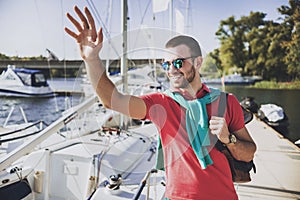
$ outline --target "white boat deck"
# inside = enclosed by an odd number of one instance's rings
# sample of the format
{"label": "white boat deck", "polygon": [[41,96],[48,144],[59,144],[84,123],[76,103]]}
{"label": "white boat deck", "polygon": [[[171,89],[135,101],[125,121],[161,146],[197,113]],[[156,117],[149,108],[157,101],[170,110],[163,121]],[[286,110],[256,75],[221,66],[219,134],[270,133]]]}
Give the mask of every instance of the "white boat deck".
{"label": "white boat deck", "polygon": [[288,140],[284,138],[274,130],[263,122],[257,119],[253,119],[247,126],[249,131],[257,145],[257,151],[254,160],[257,170],[256,174],[252,174],[252,180],[250,183],[236,184],[236,188],[240,200],[251,200],[255,199],[260,200],[264,199],[281,200],[300,199],[300,149]]}
{"label": "white boat deck", "polygon": [[[254,160],[257,172],[255,174],[251,171],[252,182],[240,184],[235,184],[236,189],[240,200],[285,200],[300,199],[300,149],[288,140],[284,138],[273,129],[260,120],[256,118],[246,125],[257,145],[257,151]],[[103,188],[99,188],[92,199],[99,199],[97,198],[123,199],[132,198],[136,191],[138,185],[125,185],[121,186],[121,190],[117,192],[113,195]],[[150,194],[151,199],[162,199],[164,188],[160,182],[163,180],[163,174],[159,173],[151,175]],[[147,199],[147,185],[146,185],[141,195],[140,199]]]}
{"label": "white boat deck", "polygon": [[[236,189],[240,200],[283,200],[300,199],[300,152],[299,148],[288,140],[284,138],[263,122],[255,118],[247,126],[258,147],[254,160],[257,170],[256,175],[251,172],[252,181],[249,183],[239,184],[235,184]],[[86,195],[87,178],[93,170],[89,170],[91,166],[92,157],[102,151],[102,143],[106,141],[106,137],[99,138],[97,134],[88,134],[69,141],[78,145],[70,145],[63,142],[66,138],[56,135],[51,136],[48,141],[48,149],[52,150],[51,157],[55,166],[65,166],[66,169],[72,169],[81,173],[72,174],[67,171],[52,169],[52,183],[49,195],[51,200],[62,194],[66,194],[65,197],[72,195],[71,192],[63,192],[69,189],[76,193],[76,197],[81,197]],[[123,183],[118,191],[112,191],[105,188],[102,184],[95,192],[91,199],[116,199],[132,199],[136,193],[140,182],[146,173],[154,167],[155,156],[150,161],[148,160],[152,155],[148,148],[152,145],[149,140],[147,145],[137,142],[143,148],[140,152],[145,152],[140,159],[132,158],[136,155],[129,149],[120,146],[130,147],[129,143],[119,137],[115,137],[116,143],[115,148],[109,148],[105,154],[108,159],[104,158],[101,167],[100,183],[107,179],[109,174],[116,174],[107,169],[113,169],[117,166],[125,169],[128,161],[136,160],[129,170],[118,170],[126,172],[122,178]],[[148,195],[153,200],[162,198],[165,188],[161,182],[164,181],[164,174],[161,172],[150,175],[150,187],[147,183],[139,199],[147,199]],[[131,133],[140,140],[140,134],[149,138],[155,140],[156,130],[155,126],[151,125],[147,125],[132,130]],[[7,174],[3,172],[3,180],[8,177],[12,180],[18,180],[16,174]],[[30,199],[34,196],[38,199],[44,199],[44,194],[35,193],[30,195],[25,199]],[[81,187],[82,191],[71,189],[69,188],[76,188],[74,183],[78,184],[84,182],[85,187]],[[107,163],[106,160],[110,161],[110,157],[121,159],[114,160],[114,163]],[[23,166],[30,166],[31,161],[29,158]],[[77,158],[82,164],[75,167]],[[63,183],[59,180],[69,180],[68,184]],[[126,149],[125,154],[119,151],[121,149]],[[39,143],[39,147],[43,147],[43,143]],[[59,142],[65,148],[60,148]],[[56,140],[53,136],[60,137]],[[76,199],[75,193],[72,199]],[[54,123],[53,128],[57,127]],[[59,157],[61,161],[58,164]],[[101,173],[108,171],[110,173]],[[60,182],[61,185],[55,183]],[[35,155],[31,157],[34,159]],[[42,170],[38,168],[35,170]]]}

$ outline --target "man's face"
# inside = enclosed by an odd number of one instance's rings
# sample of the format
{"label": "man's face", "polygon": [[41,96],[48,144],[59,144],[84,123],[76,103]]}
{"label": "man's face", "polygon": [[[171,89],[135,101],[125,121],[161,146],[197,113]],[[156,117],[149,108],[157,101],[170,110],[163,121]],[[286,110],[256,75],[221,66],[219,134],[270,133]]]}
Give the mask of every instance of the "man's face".
{"label": "man's face", "polygon": [[[193,81],[196,74],[196,70],[193,63],[195,59],[195,57],[191,57],[191,54],[189,48],[185,45],[181,45],[174,47],[166,49],[168,50],[167,54],[164,59],[164,62],[168,62],[166,63],[169,64],[169,67],[166,67],[166,71],[168,78],[169,76],[170,83],[173,88],[179,88],[183,89],[187,88],[192,81]],[[176,66],[173,65],[175,64]]]}

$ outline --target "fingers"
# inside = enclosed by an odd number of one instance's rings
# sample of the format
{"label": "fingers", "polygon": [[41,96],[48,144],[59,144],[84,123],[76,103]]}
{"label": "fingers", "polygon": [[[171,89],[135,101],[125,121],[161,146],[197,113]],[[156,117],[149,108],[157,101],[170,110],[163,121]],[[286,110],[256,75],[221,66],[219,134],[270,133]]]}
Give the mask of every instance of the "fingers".
{"label": "fingers", "polygon": [[77,33],[73,31],[66,27],[65,28],[66,33],[68,34],[76,40],[79,45],[80,49],[81,56],[84,60],[93,59],[97,57],[99,57],[99,53],[102,47],[103,39],[102,29],[100,28],[97,34],[95,23],[93,18],[89,10],[85,7],[83,12],[76,6],[75,5],[74,9],[80,20],[77,20],[72,16],[68,13],[67,14],[67,18],[71,21],[78,31]]}
{"label": "fingers", "polygon": [[76,39],[78,43],[87,43],[86,39],[89,37],[91,42],[96,42],[98,37],[98,44],[103,42],[103,38],[102,29],[99,30],[98,35],[97,33],[94,20],[90,12],[86,6],[84,9],[85,16],[77,6],[76,7],[75,5],[74,9],[81,21],[81,23],[76,20],[71,14],[67,13],[67,17],[74,25],[78,31],[79,32],[78,34],[69,29],[70,28],[65,27],[65,31],[71,36]]}
{"label": "fingers", "polygon": [[223,124],[225,120],[224,118],[220,117],[212,116],[209,122],[210,126],[214,126],[223,125]]}
{"label": "fingers", "polygon": [[94,20],[90,12],[86,6],[84,9],[86,15],[88,19],[89,25],[91,29],[91,38],[93,42],[95,42],[97,38],[97,34],[95,25]]}
{"label": "fingers", "polygon": [[224,118],[212,116],[209,122],[209,127],[211,131],[211,133],[216,135],[220,135],[224,126],[226,123],[225,119]]}
{"label": "fingers", "polygon": [[67,12],[67,17],[74,25],[79,32],[81,32],[83,30],[80,23],[68,13]]}
{"label": "fingers", "polygon": [[211,120],[218,120],[225,119],[223,117],[213,116],[211,116]]}
{"label": "fingers", "polygon": [[220,141],[224,143],[228,143],[229,137],[229,132],[225,118],[221,117],[212,116],[209,122],[209,126],[210,132],[214,135],[216,135]]}
{"label": "fingers", "polygon": [[102,28],[100,28],[98,34],[97,38],[98,36],[98,40],[97,45],[100,45],[103,41],[103,35]]}
{"label": "fingers", "polygon": [[75,6],[74,9],[77,14],[81,20],[83,25],[84,29],[89,29],[90,28],[88,22],[86,18],[77,6]]}
{"label": "fingers", "polygon": [[70,28],[65,27],[64,30],[71,36],[77,40],[78,36],[78,35],[69,29]]}

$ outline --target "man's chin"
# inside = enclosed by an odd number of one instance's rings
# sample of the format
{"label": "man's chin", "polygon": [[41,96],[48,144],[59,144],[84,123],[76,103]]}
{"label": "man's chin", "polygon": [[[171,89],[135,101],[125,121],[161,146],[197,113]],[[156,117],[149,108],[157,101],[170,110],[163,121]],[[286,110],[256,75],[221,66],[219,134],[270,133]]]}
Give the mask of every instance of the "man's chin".
{"label": "man's chin", "polygon": [[171,87],[179,89],[180,88],[184,88],[184,84],[181,82],[172,82],[171,85]]}

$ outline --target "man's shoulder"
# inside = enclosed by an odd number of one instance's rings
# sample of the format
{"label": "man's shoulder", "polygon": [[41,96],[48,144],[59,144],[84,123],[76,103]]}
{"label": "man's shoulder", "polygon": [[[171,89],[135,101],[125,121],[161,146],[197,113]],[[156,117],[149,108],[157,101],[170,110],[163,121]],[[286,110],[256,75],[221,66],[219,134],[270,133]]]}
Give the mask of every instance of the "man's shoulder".
{"label": "man's shoulder", "polygon": [[146,101],[154,101],[158,103],[160,101],[164,101],[172,99],[165,93],[163,92],[154,92],[156,93],[151,93],[140,96],[140,98],[141,98]]}
{"label": "man's shoulder", "polygon": [[240,105],[238,100],[236,96],[232,93],[228,93],[228,102],[232,102],[231,103]]}

